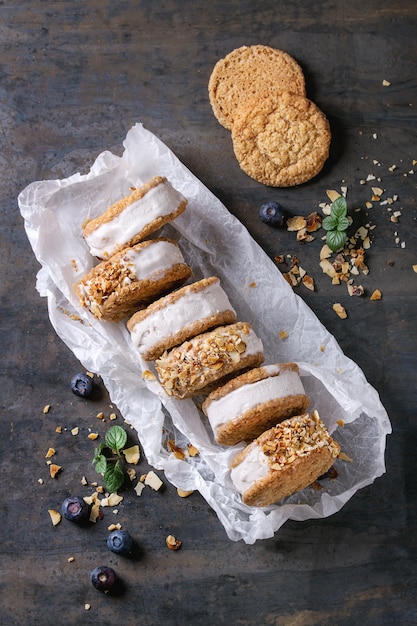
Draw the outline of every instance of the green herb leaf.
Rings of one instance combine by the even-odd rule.
[[[347,204],[346,199],[342,196],[340,196],[332,203],[331,208],[331,215],[338,219],[342,218],[340,217],[345,217],[347,213]]]
[[[338,221],[337,228],[335,228],[339,231],[344,231],[349,227],[350,223],[348,218],[346,217],[340,217]]]
[[[125,430],[120,426],[115,425],[108,430],[106,434],[105,439],[107,446],[118,453],[119,453],[126,444],[127,440],[127,434]]]
[[[345,231],[332,230],[327,232],[326,238],[326,242],[328,246],[333,252],[337,252],[339,250],[344,246],[347,236]]]
[[[125,476],[119,460],[115,463],[107,463],[107,467],[104,476],[104,483],[106,490],[112,493],[116,492],[123,486]]]
[[[335,216],[329,215],[324,218],[322,222],[322,226],[325,230],[329,231],[334,230],[337,228],[338,224],[338,220]]]
[[[105,474],[107,466],[107,458],[103,455],[96,455],[94,459],[93,464],[95,464],[95,471],[103,475]]]

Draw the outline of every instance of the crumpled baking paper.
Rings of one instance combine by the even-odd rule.
[[[20,193],[18,200],[28,238],[41,268],[37,277],[37,289],[47,300],[50,319],[55,330],[86,369],[100,374],[113,402],[126,420],[136,429],[148,462],[158,470],[163,470],[168,481],[183,490],[198,490],[217,514],[229,538],[250,544],[273,535],[286,521],[326,517],[338,511],[358,489],[370,484],[386,470],[384,460],[386,437],[391,431],[389,419],[376,391],[367,381],[359,367],[344,355],[337,343],[309,308],[287,283],[276,266],[250,236],[245,228],[157,137],[138,123],[126,135],[122,157],[106,151],[99,155],[88,174],[76,174],[66,179],[33,182]],[[188,210],[158,234],[175,238],[194,273],[193,281],[212,275],[218,276],[241,321],[249,321],[264,344],[265,364],[292,361],[299,363],[303,383],[312,404],[351,461],[336,460],[338,478],[325,480],[320,491],[308,488],[270,507],[258,508],[245,506],[230,479],[229,462],[243,444],[229,448],[216,445],[209,424],[193,400],[178,400],[168,397],[156,381],[144,381],[141,373],[151,365],[143,362],[133,347],[125,323],[99,322],[80,305],[71,286],[95,264],[81,235],[82,222],[103,213],[111,204],[129,193],[129,187],[141,185],[155,175],[164,175],[188,200]],[[185,449],[189,442],[198,448],[199,455],[180,460],[167,450],[167,439],[175,439],[177,445]],[[282,329],[289,334],[285,342],[277,337]]]

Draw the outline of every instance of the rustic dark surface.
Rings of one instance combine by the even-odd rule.
[[[417,289],[416,186],[413,159],[417,159],[417,4],[409,0],[298,1],[195,1],[16,0],[0,3],[1,245],[3,266],[1,282],[1,494],[0,623],[6,626],[43,624],[204,625],[220,624],[291,626],[417,624],[417,529],[416,448]],[[111,410],[105,388],[94,402],[77,399],[69,390],[69,379],[81,366],[55,334],[49,322],[46,304],[34,288],[38,265],[29,246],[17,205],[17,193],[34,180],[66,177],[78,171],[85,172],[103,149],[119,152],[127,130],[138,121],[161,138],[249,229],[268,255],[295,254],[317,283],[314,293],[300,287],[297,291],[379,392],[394,427],[386,451],[387,472],[372,485],[358,492],[338,514],[324,520],[286,524],[274,537],[251,546],[229,541],[215,514],[197,493],[182,501],[170,485],[161,493],[145,492],[141,499],[127,491],[117,518],[111,514],[87,531],[64,522],[53,529],[47,509],[58,508],[66,495],[80,491],[83,474],[91,484],[96,477],[90,462],[94,443],[86,438],[88,428],[105,433]],[[328,114],[333,133],[332,154],[321,176],[302,187],[284,190],[269,189],[244,176],[233,157],[229,133],[218,124],[208,102],[207,81],[216,61],[237,46],[263,43],[286,50],[298,60],[306,74],[308,95]],[[276,198],[294,214],[308,214],[326,200],[325,190],[347,185],[350,206],[364,207],[371,190],[358,182],[372,172],[379,176],[388,196],[398,194],[402,214],[397,224],[391,223],[386,207],[374,206],[367,218],[376,226],[367,259],[371,271],[362,281],[367,291],[363,298],[350,298],[345,288],[332,286],[318,266],[320,240],[300,247],[293,233],[271,230],[258,220],[257,209],[262,200]],[[141,557],[132,561],[109,554],[104,543],[107,525],[115,520],[128,527],[141,546]],[[100,563],[113,564],[127,585],[123,597],[111,598],[94,591],[88,573]],[[57,461],[65,468],[58,479],[50,480],[44,454],[51,445],[59,450]],[[169,532],[183,540],[181,551],[171,553],[164,544]],[[341,321],[331,309],[336,300],[347,306],[349,318]],[[380,288],[383,300],[370,302],[369,293]],[[107,420],[103,424],[95,417],[101,409]],[[81,436],[71,436],[72,427],[80,426]],[[54,432],[58,424],[67,429],[61,436]],[[138,472],[149,469],[142,460]],[[53,408],[44,416],[46,403]]]

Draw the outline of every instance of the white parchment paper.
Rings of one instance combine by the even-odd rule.
[[[288,519],[299,520],[329,516],[339,510],[357,490],[371,483],[385,471],[384,454],[387,434],[391,432],[389,419],[376,391],[366,380],[360,368],[344,355],[337,343],[305,303],[293,292],[275,265],[250,236],[245,228],[157,137],[138,123],[127,133],[121,158],[107,151],[99,155],[88,175],[75,174],[67,179],[33,182],[20,193],[18,200],[28,238],[41,267],[37,279],[37,289],[47,300],[50,320],[57,333],[87,370],[100,374],[112,399],[123,416],[137,431],[148,462],[164,474],[173,485],[186,490],[198,490],[216,512],[229,538],[250,544],[273,535]],[[319,411],[321,417],[352,462],[336,461],[338,479],[324,481],[321,492],[308,488],[272,506],[259,509],[245,506],[231,483],[228,467],[231,459],[242,446],[227,448],[216,445],[206,419],[191,400],[180,401],[167,397],[157,382],[144,382],[141,373],[150,366],[142,361],[132,346],[125,323],[98,322],[79,304],[71,286],[95,264],[81,235],[81,223],[100,214],[115,201],[129,193],[129,187],[140,185],[156,175],[164,175],[188,200],[187,211],[159,233],[176,239],[197,280],[212,275],[218,276],[241,321],[249,321],[264,344],[265,364],[292,361],[299,363],[304,386],[311,399],[311,408]],[[201,452],[196,457],[177,460],[166,448],[167,438],[174,438],[179,446],[192,442]],[[282,329],[289,334],[283,342],[277,336]],[[337,420],[344,420],[344,427],[338,426]]]

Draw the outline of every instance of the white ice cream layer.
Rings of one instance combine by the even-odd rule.
[[[161,341],[165,340],[173,334],[192,323],[227,310],[233,310],[227,295],[220,285],[219,280],[208,285],[203,291],[188,291],[176,301],[148,315],[134,326],[131,333],[132,341],[142,355]]]
[[[231,420],[236,418],[245,412],[254,408],[259,404],[271,401],[277,398],[282,398],[293,395],[302,394],[306,394],[298,373],[291,370],[285,370],[278,375],[270,375],[269,377],[256,382],[243,385],[221,398],[211,401],[206,410],[208,418],[214,433],[218,427]],[[269,369],[271,373],[279,371],[279,366],[266,366],[267,371]]]
[[[93,256],[104,259],[108,258],[118,249],[129,241],[149,224],[159,217],[167,215],[176,210],[185,199],[182,194],[173,188],[169,181],[165,181],[152,188],[139,200],[129,205],[110,221],[102,224],[85,237],[87,243]]]
[[[175,245],[166,241],[155,241],[143,248],[137,250],[129,249],[122,259],[122,263],[133,270],[137,280],[145,280],[151,278],[156,278],[158,274],[162,274],[172,267],[177,264],[185,263],[183,256],[179,248]]]
[[[231,479],[236,489],[242,494],[251,487],[254,481],[264,478],[269,472],[269,461],[257,444],[254,444],[251,448],[242,462],[231,470]]]

